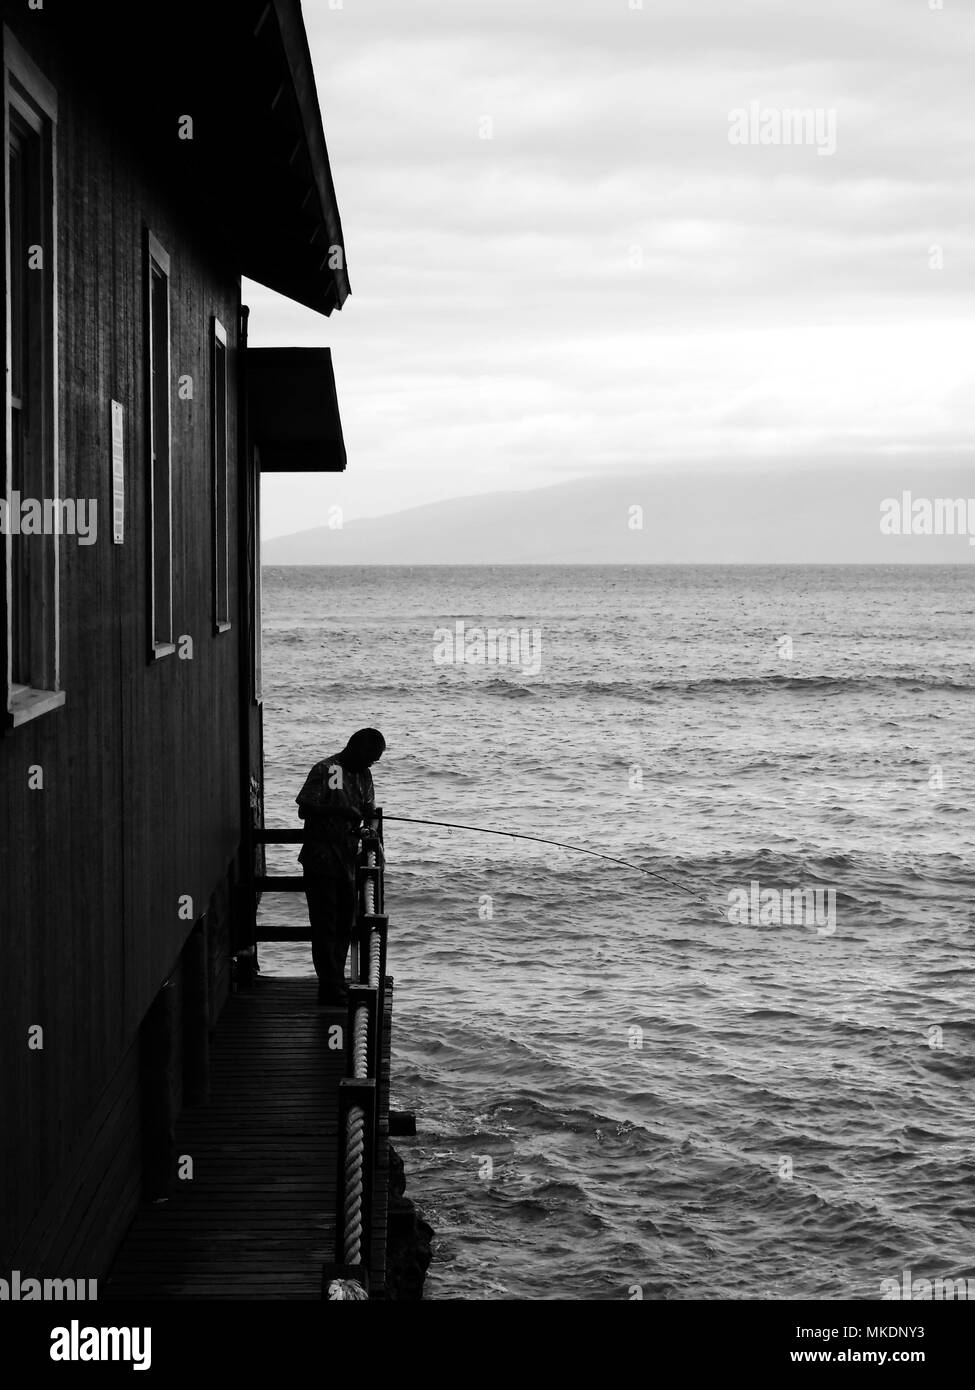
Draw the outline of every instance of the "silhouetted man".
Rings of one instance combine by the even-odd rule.
[[[348,991],[345,981],[345,966],[356,916],[355,871],[360,824],[374,813],[374,790],[370,767],[381,758],[387,744],[379,730],[366,728],[355,732],[341,752],[314,765],[296,801],[305,824],[305,840],[300,854],[311,929],[313,962],[319,982],[318,1000],[322,1005],[347,1003]]]

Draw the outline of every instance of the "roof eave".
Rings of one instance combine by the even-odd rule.
[[[307,159],[311,171],[323,229],[321,269],[328,269],[334,289],[331,304],[322,311],[329,315],[334,308],[341,309],[351,292],[342,227],[324,132],[323,122],[307,35],[298,0],[270,0],[260,23],[266,22],[269,11],[273,9],[305,137]]]

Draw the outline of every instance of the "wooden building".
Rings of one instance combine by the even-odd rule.
[[[0,669],[4,680],[0,749],[0,1082],[0,1275],[101,1277],[141,1198],[167,1186],[166,1141],[180,1107],[206,1086],[207,1037],[229,993],[239,908],[255,869],[254,827],[262,822],[259,566],[259,472],[345,467],[329,350],[248,350],[242,273],[327,316],[349,295],[342,234],[299,0],[236,0],[172,8],[66,0],[3,0],[5,399],[2,428],[5,468]]]

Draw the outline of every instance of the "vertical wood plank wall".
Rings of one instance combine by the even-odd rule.
[[[91,115],[80,71],[38,42],[32,28],[29,52],[58,94],[60,469],[62,497],[98,499],[98,543],[81,547],[73,536],[61,536],[61,680],[66,706],[0,736],[0,1128],[4,1181],[0,1210],[0,1267],[53,1276],[60,1271],[30,1264],[87,1249],[96,1268],[71,1270],[77,1276],[99,1273],[138,1198],[138,1029],[152,999],[177,962],[194,922],[216,902],[223,906],[209,943],[214,1007],[226,996],[227,888],[241,834],[239,666],[245,631],[240,612],[236,355],[240,280],[203,236],[192,206],[180,206],[153,186],[151,167],[126,145],[124,108],[113,123]],[[194,658],[149,661],[145,340],[143,289],[147,225],[171,256],[174,631],[192,638]],[[228,330],[230,385],[229,405],[231,631],[214,633],[210,332],[214,314]],[[125,543],[112,544],[111,400],[123,404],[125,433]],[[28,1028],[44,1027],[44,1050],[28,1049]],[[193,400],[179,400],[176,382],[192,376]],[[28,790],[30,767],[43,769],[43,790]],[[192,897],[192,912],[180,919],[180,895]]]

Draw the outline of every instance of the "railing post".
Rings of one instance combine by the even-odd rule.
[[[335,1261],[322,1267],[322,1298],[329,1299],[329,1285],[333,1280],[355,1281],[368,1293],[368,1266],[371,1258],[372,1216],[372,1188],[374,1180],[375,1107],[376,1083],[373,1078],[361,1079],[344,1078],[339,1083],[338,1132],[340,1157],[336,1201]],[[357,1141],[356,1130],[362,1130]]]
[[[377,914],[381,915],[385,913],[384,898],[384,868],[385,864],[383,830],[383,812],[382,807],[377,807],[374,820],[375,832],[379,845],[379,853],[377,857],[380,867],[380,872],[378,876],[378,893],[375,908]]]

